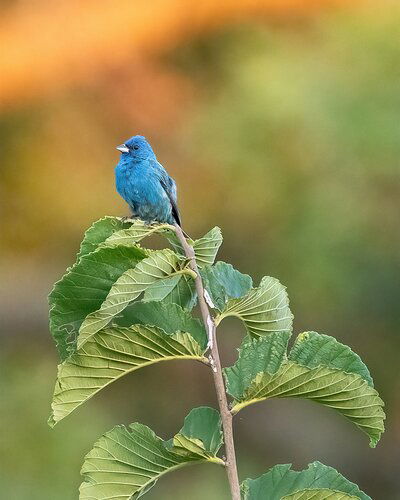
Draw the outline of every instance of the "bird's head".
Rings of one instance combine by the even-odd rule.
[[[150,145],[144,137],[139,135],[137,135],[132,137],[124,143],[117,147],[116,149],[121,152],[123,156],[129,156],[135,160],[141,160],[151,158],[155,158],[155,155]]]

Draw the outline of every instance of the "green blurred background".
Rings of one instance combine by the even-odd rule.
[[[84,456],[98,436],[118,423],[144,422],[166,439],[176,432],[191,407],[216,403],[210,374],[203,367],[184,362],[147,368],[114,384],[52,430],[46,425],[58,359],[47,325],[47,293],[72,262],[85,228],[104,215],[126,215],[126,208],[115,192],[113,167],[119,159],[114,147],[135,133],[145,134],[179,186],[180,206],[186,230],[196,238],[216,224],[223,229],[224,243],[219,257],[258,280],[267,273],[287,285],[297,333],[306,329],[332,335],[353,348],[367,364],[387,407],[387,430],[375,451],[368,448],[368,439],[334,412],[306,401],[276,400],[250,407],[237,417],[235,428],[240,478],[256,477],[277,463],[293,463],[299,470],[315,459],[335,467],[374,499],[400,499],[399,468],[399,308],[400,276],[399,256],[400,60],[400,8],[394,3],[337,5],[303,1],[227,2],[186,5],[177,1],[130,2],[59,2],[39,0],[35,2],[0,1],[2,55],[0,60],[1,240],[1,386],[0,499],[69,500],[78,498],[79,470]],[[229,499],[224,470],[198,465],[166,476],[146,497],[150,499]],[[220,340],[225,365],[232,362],[244,331],[239,323],[228,320],[221,329]]]

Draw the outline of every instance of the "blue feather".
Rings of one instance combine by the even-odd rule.
[[[147,222],[173,223],[181,224],[179,212],[177,206],[177,194],[176,183],[168,174],[164,168],[158,161],[150,145],[143,136],[134,136],[116,149],[122,152],[119,162],[115,169],[117,191],[130,207],[133,215]]]

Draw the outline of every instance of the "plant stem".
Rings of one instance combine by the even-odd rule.
[[[234,443],[233,436],[232,415],[228,405],[223,377],[216,335],[216,326],[209,310],[204,294],[204,288],[195,257],[195,253],[192,247],[188,243],[180,227],[175,224],[175,232],[182,246],[186,256],[190,261],[190,267],[196,273],[195,284],[202,317],[208,336],[208,343],[211,352],[210,357],[210,361],[222,422],[226,456],[225,465],[231,492],[232,500],[240,500],[240,489],[237,469]]]

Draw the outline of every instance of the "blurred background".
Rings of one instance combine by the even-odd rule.
[[[127,209],[114,190],[114,167],[119,157],[114,147],[135,133],[145,134],[179,186],[179,202],[186,230],[196,238],[216,224],[223,229],[224,243],[219,258],[252,275],[256,283],[267,273],[287,285],[297,333],[307,329],[329,334],[352,347],[364,359],[387,406],[387,430],[376,450],[369,449],[367,438],[336,413],[307,401],[275,400],[249,407],[238,416],[235,425],[240,478],[257,477],[277,463],[292,463],[299,470],[315,459],[336,468],[374,499],[400,499],[399,468],[399,305],[400,279],[399,245],[400,71],[400,7],[397,2],[359,2],[316,0],[133,1],[0,0],[0,69],[1,345],[1,499],[76,500],[80,465],[96,438],[116,424],[140,421],[166,439],[180,429],[183,418],[194,405],[216,405],[211,378],[205,367],[187,362],[150,367],[118,381],[52,430],[46,425],[58,359],[48,328],[47,292],[73,261],[84,231],[93,221],[105,215],[126,215]],[[229,499],[224,470],[206,465],[181,470],[161,479],[147,499]],[[233,362],[244,331],[238,322],[227,320],[221,329],[220,339],[225,365]]]

